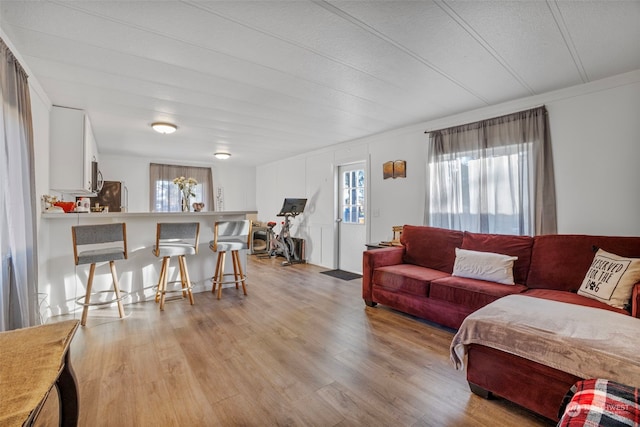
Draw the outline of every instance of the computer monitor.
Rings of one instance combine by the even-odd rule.
[[[284,216],[289,215],[296,216],[304,211],[306,205],[307,199],[305,198],[285,198],[281,211],[276,216]]]

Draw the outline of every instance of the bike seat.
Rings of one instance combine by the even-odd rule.
[[[267,226],[270,228],[272,228],[278,223],[274,222],[271,221],[267,223]]]

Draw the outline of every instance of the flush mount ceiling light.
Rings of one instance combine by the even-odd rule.
[[[231,157],[231,154],[226,152],[218,152],[214,154],[215,159],[216,158],[222,160],[229,159],[227,158]]]
[[[177,130],[177,126],[173,124],[164,122],[156,122],[151,124],[151,127],[157,132],[163,134],[170,134],[176,131]]]

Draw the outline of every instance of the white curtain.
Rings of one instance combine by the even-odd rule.
[[[0,222],[0,252],[2,267],[0,278],[0,331],[9,330],[36,325],[39,318],[37,311],[37,261],[35,192],[34,173],[34,150],[30,98],[26,74],[4,42],[0,40]]]
[[[476,232],[525,235],[556,233],[556,206],[553,167],[545,106],[538,108],[483,121],[441,130],[429,132],[428,178],[426,204],[426,224],[438,227]]]

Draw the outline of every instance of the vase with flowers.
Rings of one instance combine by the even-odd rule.
[[[174,178],[173,183],[177,185],[181,193],[182,201],[182,212],[189,212],[191,204],[189,199],[196,196],[194,189],[197,184],[198,184],[197,180],[191,177],[187,178],[183,176]]]

